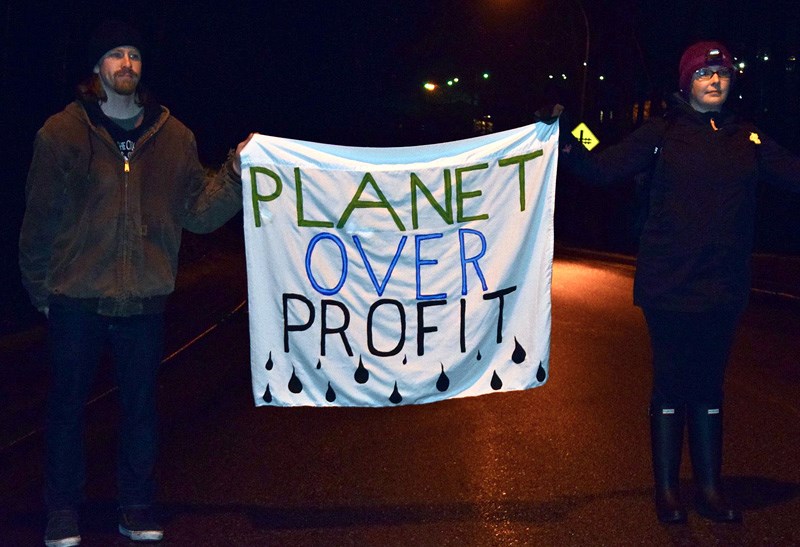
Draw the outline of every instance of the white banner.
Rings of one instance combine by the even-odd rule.
[[[538,124],[467,140],[424,146],[396,148],[356,148],[256,135],[241,153],[249,299],[252,384],[256,405],[303,406],[385,406],[427,403],[445,399],[537,387],[548,377],[551,317],[550,299],[558,125]]]

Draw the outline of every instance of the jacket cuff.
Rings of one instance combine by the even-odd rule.
[[[234,168],[234,163],[236,159],[235,149],[230,149],[226,159],[220,169],[224,178],[226,184],[241,184],[241,176],[237,174]]]

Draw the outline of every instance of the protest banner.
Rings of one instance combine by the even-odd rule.
[[[256,134],[241,153],[250,322],[252,387],[256,404],[286,406],[385,406],[426,403],[451,398],[536,387],[546,382],[549,370],[550,318],[554,207],[558,125],[535,124],[521,128],[455,142],[400,148],[363,148],[314,143]]]

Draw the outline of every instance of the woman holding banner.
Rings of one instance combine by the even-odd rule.
[[[648,204],[641,233],[634,285],[634,303],[642,308],[647,323],[653,355],[653,382],[650,406],[650,423],[656,511],[660,522],[683,523],[688,517],[679,497],[679,475],[685,424],[688,425],[688,438],[696,492],[696,510],[703,516],[717,522],[741,522],[741,513],[729,504],[720,487],[722,453],[723,393],[724,373],[741,313],[747,304],[750,287],[750,258],[754,233],[757,183],[763,178],[800,193],[800,160],[724,107],[735,72],[729,51],[719,42],[703,41],[690,46],[681,57],[679,68],[680,92],[674,95],[663,118],[650,120],[619,143],[599,153],[590,154],[567,132],[561,131],[561,161],[567,169],[582,178],[601,185],[649,172]],[[551,115],[557,116],[562,108],[558,105]]]

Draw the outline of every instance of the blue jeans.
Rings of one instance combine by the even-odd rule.
[[[117,470],[118,492],[120,506],[152,504],[155,491],[154,469],[157,445],[156,400],[156,379],[163,349],[164,320],[162,313],[124,317],[109,317],[96,314],[76,304],[52,301],[49,311],[49,332],[52,374],[46,421],[46,462],[45,495],[48,510],[76,509],[83,500],[86,479],[84,438],[84,411],[97,366],[104,348],[109,345],[114,360],[121,410]]]

